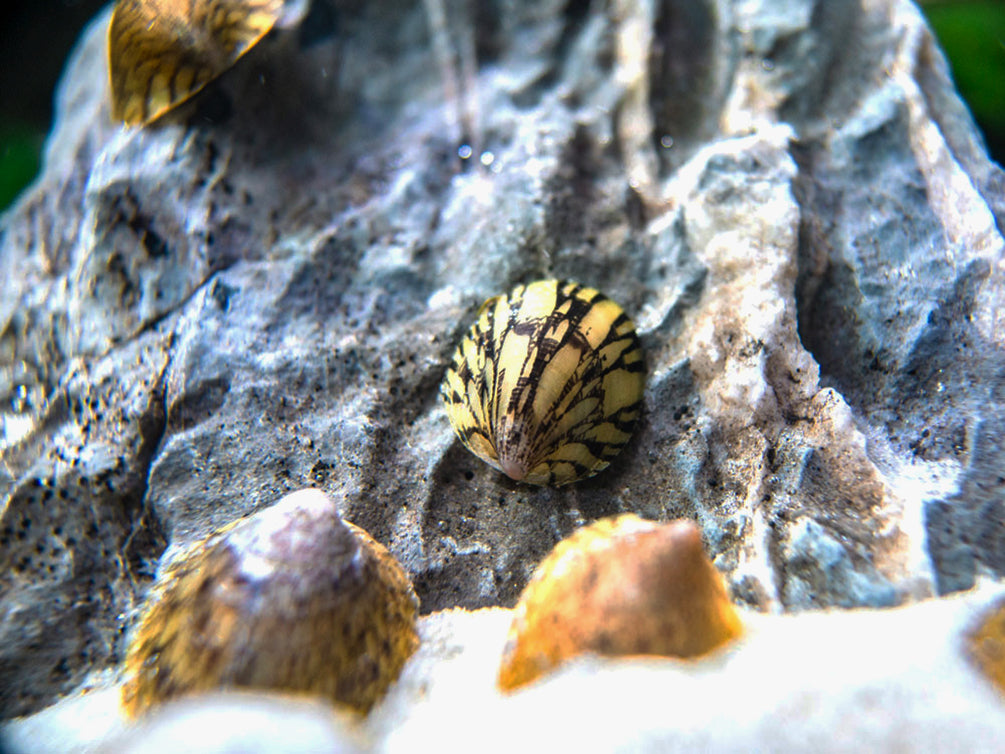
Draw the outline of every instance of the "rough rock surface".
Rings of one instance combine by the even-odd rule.
[[[273,35],[188,105],[149,129],[126,130],[110,122],[103,43],[107,14],[96,20],[67,66],[43,175],[0,223],[0,717],[36,710],[121,658],[122,634],[156,567],[187,542],[302,487],[319,486],[339,501],[345,516],[385,543],[413,575],[424,610],[512,604],[539,559],[578,524],[627,510],[652,519],[694,518],[738,601],[764,609],[886,605],[969,587],[982,572],[1005,576],[1005,300],[1005,173],[990,161],[918,10],[905,0],[613,0],[603,3],[514,0],[477,6],[448,2],[448,41],[477,53],[475,77],[458,77],[473,108],[459,126],[457,101],[447,101],[423,3],[318,1],[301,28]],[[455,343],[481,301],[519,282],[545,276],[571,277],[604,290],[636,319],[649,367],[643,424],[621,457],[597,478],[559,491],[516,485],[467,454],[451,433],[436,390]],[[462,139],[474,148],[469,160],[457,156]]]

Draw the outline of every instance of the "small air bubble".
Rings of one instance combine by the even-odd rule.
[[[481,154],[480,159],[481,164],[486,167],[490,166],[494,162],[495,158],[494,154],[490,151],[486,151]]]
[[[470,145],[466,144],[462,144],[458,149],[458,156],[463,160],[469,159],[472,155],[473,151]]]
[[[660,143],[663,148],[668,149],[672,147],[674,143],[673,137],[668,134],[664,134],[660,139]]]

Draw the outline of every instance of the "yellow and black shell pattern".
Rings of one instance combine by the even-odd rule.
[[[484,302],[473,325],[458,347],[440,389],[449,418],[460,441],[476,455],[515,480],[538,485],[561,486],[595,474],[607,467],[628,441],[640,416],[644,383],[644,357],[633,323],[619,305],[593,288],[562,280],[544,280],[518,286],[509,293]]]
[[[108,58],[112,117],[129,125],[142,125],[150,122],[191,97],[229,68],[271,30],[283,14],[284,0],[118,0],[112,15],[108,32]]]

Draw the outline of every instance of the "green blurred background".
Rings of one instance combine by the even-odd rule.
[[[52,94],[69,52],[84,26],[105,5],[107,0],[33,0],[29,2],[5,3],[5,10],[0,11],[0,70],[0,211],[6,208],[35,176],[39,168],[42,146],[52,118]],[[921,4],[949,59],[957,85],[984,134],[992,157],[1000,164],[1005,164],[1005,0],[986,0],[979,2],[964,0],[923,0]]]

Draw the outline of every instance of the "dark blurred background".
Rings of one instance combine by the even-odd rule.
[[[0,211],[6,208],[17,195],[35,176],[39,168],[42,145],[51,124],[54,89],[70,51],[84,27],[109,0],[16,0],[5,4],[0,13],[0,137]]]
[[[53,91],[69,52],[83,28],[105,4],[107,0],[23,0],[6,4],[0,14],[0,71],[0,212],[7,207],[38,172],[42,145],[51,123]],[[951,63],[956,83],[984,134],[992,157],[1000,164],[1005,164],[1005,0],[923,0],[921,4]]]

